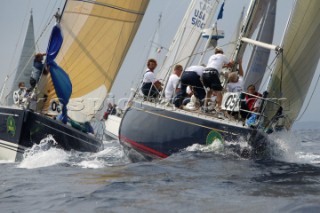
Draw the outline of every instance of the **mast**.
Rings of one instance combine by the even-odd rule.
[[[218,31],[217,26],[217,24],[218,20],[222,18],[224,7],[225,2],[223,2],[221,6],[220,11],[217,18],[216,22],[213,25],[212,23],[212,27],[203,31],[203,37],[209,36],[208,37],[208,39],[206,43],[203,51],[198,64],[201,65],[203,61],[203,59],[210,45],[210,43],[213,47],[217,46],[217,43],[218,39],[223,38],[224,38],[224,32],[222,32]],[[212,20],[214,13],[211,13],[209,20]]]
[[[56,22],[59,23],[60,23],[61,20],[65,10],[68,0],[65,0],[65,2],[61,12],[60,13],[60,8],[57,9],[57,11],[54,16],[56,18]]]
[[[147,52],[147,59],[145,60],[144,61],[142,66],[143,66],[141,70],[142,70],[142,71],[141,75],[142,74],[146,71],[144,69],[145,65],[145,61],[147,61],[148,58],[156,58],[150,53],[153,51],[151,51],[155,40],[159,30],[161,24],[162,14],[161,12],[159,15],[159,17],[157,22],[157,26],[152,36],[152,38],[150,42],[150,45]]]

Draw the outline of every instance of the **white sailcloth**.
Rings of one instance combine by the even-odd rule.
[[[288,121],[285,126],[289,129],[297,117],[304,102],[318,63],[320,55],[320,44],[319,40],[320,36],[320,1],[316,0],[297,0],[283,39],[283,57],[278,60],[276,67],[271,77],[269,87],[268,85],[269,97],[283,97],[287,99],[282,105],[284,112],[287,115]],[[266,114],[267,112],[270,118],[277,111],[276,107],[268,106]]]
[[[27,30],[26,36],[24,41],[22,50],[18,65],[10,91],[6,97],[8,106],[9,105],[13,105],[13,92],[18,89],[18,86],[19,82],[24,82],[26,87],[30,89],[30,82],[29,84],[31,74],[33,67],[33,56],[35,53],[35,42],[34,29],[33,20],[33,16],[31,13],[30,17]]]
[[[255,46],[251,55],[248,65],[248,69],[245,74],[243,86],[244,90],[251,84],[254,84],[257,90],[259,90],[260,85],[266,70],[267,65],[270,54],[270,49],[263,48],[258,46]],[[277,0],[270,0],[267,10],[262,20],[258,34],[256,40],[267,43],[272,43],[273,39],[275,23],[276,11]]]
[[[185,68],[187,65],[201,36],[202,30],[209,27],[210,23],[215,12],[219,4],[218,0],[214,1],[200,0],[192,0],[182,21],[179,27],[167,54],[163,64],[158,74],[157,73],[157,78],[163,80],[167,78],[175,64],[180,64]]]

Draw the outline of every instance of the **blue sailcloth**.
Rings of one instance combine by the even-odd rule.
[[[49,69],[54,87],[57,95],[61,104],[62,104],[62,114],[57,118],[59,119],[64,123],[66,123],[68,118],[67,115],[67,105],[69,101],[70,97],[72,93],[72,84],[68,75],[62,68],[58,66],[54,60],[58,54],[62,44],[63,40],[61,29],[59,24],[56,24],[53,28],[48,46],[46,62],[49,67]]]
[[[217,20],[224,18],[223,17],[224,6],[225,2],[222,3],[224,4],[222,4],[218,15]]]

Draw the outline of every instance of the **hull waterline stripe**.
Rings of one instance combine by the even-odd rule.
[[[228,131],[226,131],[219,129],[214,128],[202,125],[196,123],[183,120],[175,118],[160,114],[145,110],[134,107],[131,107],[137,110],[146,112],[147,113],[162,117],[166,117],[165,118],[181,122],[197,126],[212,130],[214,130],[218,132],[228,133],[229,134],[237,136],[238,134],[233,133]]]
[[[19,147],[17,147],[3,143],[0,142],[0,147],[13,151],[20,153],[24,153],[25,148],[22,148],[18,146]]]
[[[0,115],[6,115],[6,116],[10,115],[15,117],[19,117],[19,115],[18,114],[10,113],[6,113],[0,112]]]
[[[149,153],[153,155],[157,156],[161,158],[166,158],[169,156],[167,155],[162,153],[145,146],[138,143],[124,136],[122,136],[120,135],[119,137],[121,140],[126,142],[130,144],[134,147],[138,149],[147,153]]]

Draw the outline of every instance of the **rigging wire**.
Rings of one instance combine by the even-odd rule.
[[[24,29],[23,28],[26,24],[25,25],[29,12],[27,12],[24,17],[24,19],[22,23],[22,27],[19,28],[21,29],[19,34],[18,39],[15,46],[13,56],[12,55],[11,60],[9,64],[9,68],[7,72],[7,77],[8,75],[10,80],[11,74],[15,73],[14,70],[18,68],[17,67],[13,68],[12,68],[16,58],[15,56],[17,53],[19,41],[22,39]],[[29,1],[28,5],[31,5],[30,4],[30,0]],[[30,6],[28,6],[29,9]]]
[[[40,48],[39,47],[40,40],[45,36],[45,33],[47,33],[48,27],[52,24],[53,20],[55,20],[54,14],[55,14],[58,7],[59,7],[59,3],[57,3],[62,1],[57,0],[53,6],[49,6],[51,5],[49,4],[48,3],[43,16],[46,16],[46,14],[50,14],[51,15],[47,16],[47,20],[44,22],[43,23],[44,19],[42,19],[42,21],[40,25],[40,29],[44,29],[40,32],[40,34],[36,41],[36,47],[38,50],[38,52]],[[48,8],[51,8],[51,10],[50,12]]]
[[[11,59],[10,66],[8,67],[12,67],[14,62],[16,62],[16,58],[15,55],[17,54],[19,41],[22,39],[24,29],[21,26],[18,41],[16,44],[13,56]],[[43,29],[38,38],[35,42],[35,48],[39,49],[38,45],[41,38],[43,38],[44,35],[52,21],[53,17],[52,15],[51,18],[48,18],[47,24]],[[33,55],[30,55],[30,56],[27,61],[28,62],[22,69],[24,70],[16,77],[18,78],[27,70],[27,66],[32,59],[33,59]],[[11,69],[11,68],[7,71],[7,75],[9,79],[13,76],[11,75],[16,73],[17,72],[13,71],[18,69],[18,66],[14,66],[16,67]],[[24,26],[26,25],[26,21],[28,17],[29,12],[27,12],[24,18],[24,20],[22,26]],[[9,91],[7,86],[6,88],[6,94],[5,98],[7,98],[10,93],[10,89]],[[43,14],[48,14],[48,10],[49,4],[48,4],[45,10],[45,13]],[[31,6],[31,0],[29,0],[27,8],[30,8]],[[13,84],[13,80],[11,80],[10,83]],[[55,5],[57,5],[57,1],[56,0]],[[32,8],[31,10],[31,14],[33,12]],[[11,87],[15,86],[16,85],[11,85]],[[40,26],[41,26],[43,22],[42,22]],[[5,87],[5,85],[2,86]],[[43,18],[42,21],[44,20]]]

